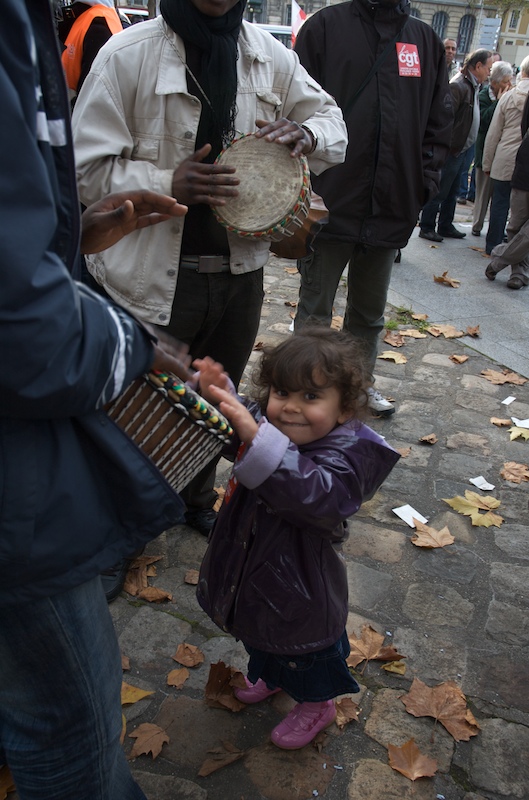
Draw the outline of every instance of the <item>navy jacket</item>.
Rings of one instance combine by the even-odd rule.
[[[40,0],[3,0],[0,33],[0,217],[0,605],[27,601],[69,589],[89,579],[180,519],[182,503],[152,465],[107,417],[102,407],[151,364],[153,351],[147,335],[129,315],[73,281],[70,272],[77,259],[79,217],[69,119],[69,104],[49,4]]]

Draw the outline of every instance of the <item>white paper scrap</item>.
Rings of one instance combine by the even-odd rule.
[[[292,319],[292,321],[289,326],[288,330],[290,331],[288,332],[294,332],[294,319]]]
[[[529,428],[529,419],[520,420],[520,419],[511,416],[511,420],[514,422],[515,426],[523,428]]]
[[[495,489],[495,485],[490,484],[485,480],[484,476],[479,476],[475,478],[469,479],[469,482],[478,488],[485,491],[491,491]]]
[[[514,402],[516,398],[513,396],[509,396],[502,401],[501,400],[501,404],[505,405],[509,405],[513,402]]]
[[[424,524],[428,521],[425,517],[418,512],[411,506],[411,505],[407,504],[400,507],[394,508],[392,510],[397,516],[407,523],[410,527],[415,528],[415,523],[414,525],[413,518]]]

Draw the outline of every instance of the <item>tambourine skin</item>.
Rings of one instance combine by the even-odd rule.
[[[286,145],[271,143],[262,138],[256,138],[255,134],[248,134],[232,141],[219,155],[215,162],[227,166],[234,166],[240,183],[237,187],[238,197],[226,198],[225,205],[212,207],[217,220],[229,231],[243,237],[276,241],[292,235],[303,224],[310,207],[310,173],[306,157],[292,158],[290,148]]]

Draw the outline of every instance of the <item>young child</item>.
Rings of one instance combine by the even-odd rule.
[[[273,348],[265,348],[256,378],[257,402],[246,405],[229,390],[229,382],[220,365],[207,358],[196,362],[202,394],[229,419],[240,440],[232,475],[201,569],[197,593],[199,603],[218,626],[242,641],[250,657],[245,689],[235,689],[236,697],[246,703],[256,703],[284,689],[298,704],[271,733],[272,742],[282,749],[296,749],[304,746],[335,720],[334,696],[360,691],[345,662],[350,650],[345,627],[348,610],[347,574],[340,546],[347,535],[347,519],[372,497],[400,457],[377,433],[358,421],[367,405],[366,389],[369,384],[357,344],[348,334],[320,327],[307,328]]]

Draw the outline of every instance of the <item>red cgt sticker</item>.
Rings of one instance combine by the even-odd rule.
[[[396,47],[399,70],[399,75],[403,77],[421,77],[421,69],[419,56],[417,46],[413,44],[396,42]]]

